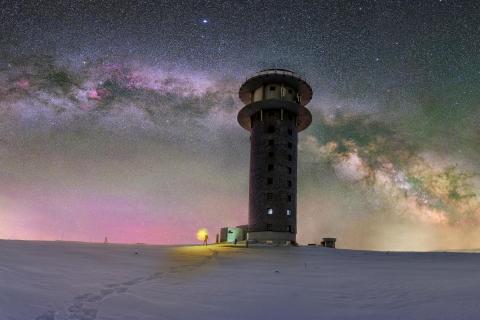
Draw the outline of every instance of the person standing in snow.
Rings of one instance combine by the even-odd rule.
[[[208,234],[205,234],[204,238],[203,245],[207,246],[208,244]]]

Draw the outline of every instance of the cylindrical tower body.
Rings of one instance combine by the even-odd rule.
[[[260,72],[245,82],[240,89],[240,99],[247,105],[238,113],[238,120],[241,126],[250,131],[251,135],[250,175],[249,194],[249,229],[248,238],[253,241],[278,243],[295,242],[296,238],[297,205],[297,138],[298,132],[306,128],[311,122],[311,113],[303,106],[309,102],[312,96],[312,91],[310,87],[302,78],[291,71],[283,69],[268,69]]]

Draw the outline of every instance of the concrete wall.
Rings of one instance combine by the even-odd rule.
[[[253,98],[253,102],[259,101],[263,100],[263,90],[264,86],[262,85],[254,91]]]
[[[283,84],[279,84],[275,83],[276,84],[269,84],[263,85],[256,89],[253,93],[253,102],[272,99],[284,100],[296,102],[297,92],[293,87],[287,86]]]
[[[277,244],[291,244],[291,242],[295,242],[296,240],[296,236],[294,233],[280,232],[262,231],[264,232],[252,232],[248,233],[248,241],[264,243],[267,242],[271,242]]]
[[[236,238],[238,240],[236,241],[241,241],[245,240],[245,233],[243,229],[237,228],[229,228],[228,232],[227,241],[227,242],[232,243],[236,242],[235,241]]]
[[[263,112],[262,118],[259,111],[251,117],[252,124],[251,135],[250,178],[249,207],[249,232],[268,231],[284,232],[295,234],[296,230],[297,157],[297,141],[296,114],[275,109]],[[273,213],[269,214],[268,209],[272,209]],[[287,215],[287,210],[290,210],[290,215]]]
[[[223,227],[225,228],[221,228],[220,231],[219,242],[225,242],[227,241],[228,233],[228,227]]]

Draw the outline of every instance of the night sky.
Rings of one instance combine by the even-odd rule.
[[[401,249],[480,248],[480,203],[480,163],[480,4],[476,1],[160,1],[11,1],[0,1],[0,238],[19,239],[102,241],[106,235],[111,242],[194,243],[196,230],[205,226],[213,235],[222,226],[247,223],[248,197],[249,135],[236,123],[236,114],[242,106],[237,92],[244,79],[260,69],[275,67],[290,68],[306,77],[315,92],[309,107],[313,115],[313,124],[299,136],[298,242],[319,242],[323,236],[336,236],[340,247],[396,250]]]

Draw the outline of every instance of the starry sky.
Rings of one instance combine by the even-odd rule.
[[[248,197],[249,136],[236,122],[236,114],[242,106],[237,94],[242,81],[260,69],[275,67],[290,68],[303,75],[313,88],[314,96],[308,107],[313,115],[312,125],[299,136],[298,239],[300,243],[319,242],[323,236],[337,236],[340,247],[391,250],[416,250],[480,248],[479,142],[480,98],[480,5],[475,1],[181,1],[0,1],[0,210],[0,238],[46,240],[101,241],[107,236],[111,242],[172,244],[196,242],[195,231],[204,227],[214,235],[220,227],[247,223]]]

